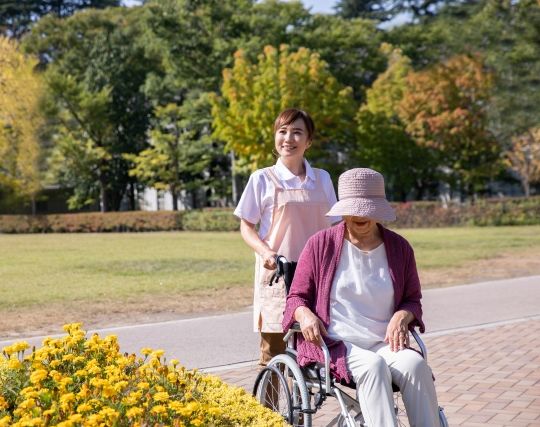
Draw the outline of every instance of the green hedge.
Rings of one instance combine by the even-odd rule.
[[[529,198],[514,198],[478,200],[474,203],[452,204],[445,208],[438,202],[413,202],[392,204],[396,211],[397,220],[392,226],[400,228],[417,228],[463,226],[531,225],[540,223],[540,197],[533,197]]]
[[[238,231],[240,222],[233,214],[231,209],[204,209],[200,210],[181,212],[162,211],[156,212],[141,211],[127,212],[61,214],[32,216],[18,215],[0,215],[0,232],[5,233],[85,232],[126,232],[179,230],[192,231]],[[446,208],[437,202],[421,202],[393,203],[397,216],[397,220],[391,227],[402,228],[469,226],[527,225],[540,224],[540,196],[529,198],[516,198],[480,200],[474,203],[452,204]]]
[[[0,232],[7,233],[42,233],[55,232],[59,233],[68,232],[131,232],[154,231],[182,230],[182,212],[158,211],[160,212],[135,211],[131,212],[89,213],[42,215],[31,216],[27,215],[0,215]]]

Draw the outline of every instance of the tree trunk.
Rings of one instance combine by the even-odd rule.
[[[178,211],[178,194],[176,186],[171,186],[170,190],[172,198],[172,203],[173,211]]]
[[[131,211],[135,211],[136,209],[136,204],[135,189],[135,185],[132,181],[130,184],[129,182],[129,193],[130,209]]]
[[[108,212],[109,210],[109,203],[108,196],[106,188],[106,182],[104,178],[100,176],[100,208],[101,212]]]
[[[530,197],[530,185],[529,180],[528,180],[522,177],[521,182],[525,195],[525,197],[528,198]]]
[[[231,172],[232,194],[232,201],[234,206],[236,206],[238,198],[238,192],[236,179],[235,166],[235,155],[233,150],[232,149],[230,153],[231,163]]]

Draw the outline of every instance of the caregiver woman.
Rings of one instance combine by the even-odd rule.
[[[301,251],[309,237],[330,225],[329,218],[324,215],[336,201],[335,192],[328,173],[321,169],[312,168],[304,157],[304,153],[311,146],[315,129],[313,121],[306,112],[296,109],[288,109],[279,114],[274,124],[274,147],[279,157],[274,166],[258,170],[251,175],[234,214],[241,219],[240,231],[243,239],[255,252],[254,315],[254,330],[260,332],[261,338],[259,364],[264,365],[274,356],[284,352],[282,322],[286,293],[283,281],[270,286],[270,279],[276,267],[275,254],[283,255],[290,261],[297,261]]]
[[[439,425],[438,405],[431,370],[420,355],[409,348],[409,329],[418,326],[423,333],[421,291],[413,250],[405,238],[381,225],[380,221],[393,221],[396,215],[385,197],[384,180],[380,173],[366,168],[348,170],[340,176],[338,184],[339,202],[332,207],[328,215],[342,215],[344,222],[322,231],[310,238],[300,257],[287,302],[283,325],[287,331],[295,320],[299,322],[303,336],[297,340],[298,363],[303,366],[313,362],[324,361],[319,342],[324,339],[330,351],[332,373],[338,380],[355,381],[359,403],[367,425],[378,427],[395,427],[397,423],[392,394],[392,381],[399,386],[411,427],[434,427]]]

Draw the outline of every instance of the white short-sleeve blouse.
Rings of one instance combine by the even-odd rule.
[[[254,172],[250,177],[234,213],[238,217],[247,221],[253,224],[259,224],[259,229],[258,234],[262,238],[267,235],[271,224],[273,210],[275,186],[262,169]],[[309,165],[308,161],[304,159],[306,171],[306,177],[304,181],[295,175],[279,159],[272,168],[280,183],[284,189],[314,189],[316,177],[315,170]],[[330,207],[334,205],[337,201],[335,191],[329,174],[324,170],[318,169],[320,178]],[[330,222],[333,223],[340,221],[342,217],[330,217]]]

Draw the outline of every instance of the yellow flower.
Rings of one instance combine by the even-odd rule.
[[[75,422],[73,423],[81,422],[83,418],[81,414],[73,414],[69,417],[69,421]]]
[[[114,396],[118,393],[117,392],[113,386],[109,385],[105,385],[102,390],[102,393],[104,397],[109,398]]]
[[[164,354],[164,350],[160,349],[158,350],[156,350],[152,352],[152,356],[158,358],[162,357]]]
[[[146,355],[144,356],[150,355],[153,351],[153,349],[145,347],[141,349],[141,354]]]
[[[30,379],[31,383],[36,384],[38,384],[44,379],[48,376],[48,372],[46,370],[42,369],[38,369],[31,374]]]
[[[61,409],[65,411],[69,409],[70,405],[70,403],[74,401],[75,397],[74,393],[65,393],[67,394],[63,394],[60,398],[60,405]]]
[[[161,405],[156,405],[151,409],[151,413],[159,415],[163,414],[167,412],[165,407]]]
[[[142,389],[140,390],[145,390],[149,388],[150,387],[149,383],[145,382],[139,382],[141,383],[137,384],[137,388]]]
[[[16,370],[22,368],[23,365],[22,364],[17,358],[10,358],[8,364],[8,368],[14,370]]]
[[[60,366],[63,363],[59,360],[53,360],[50,362],[50,366],[53,368],[56,368]]]
[[[169,401],[169,394],[166,392],[157,392],[153,397],[153,399],[157,402],[166,402],[168,399]]]
[[[4,397],[0,395],[0,409],[4,409],[8,407],[8,403],[4,398]]]
[[[140,416],[144,413],[144,411],[143,409],[138,407],[133,407],[135,408],[131,408],[126,412],[126,416],[129,418],[136,418]]]
[[[93,409],[92,406],[87,403],[81,403],[77,408],[77,412],[80,413],[88,412],[92,410]]]

